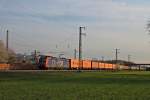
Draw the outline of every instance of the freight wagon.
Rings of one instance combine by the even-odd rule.
[[[70,69],[78,69],[79,65],[79,60],[77,59],[70,59]],[[82,61],[81,64],[82,66]]]
[[[91,61],[91,69],[96,70],[100,69],[99,68],[99,62],[97,61]]]
[[[103,63],[99,62],[99,69],[101,70],[105,70],[105,63]]]
[[[131,69],[127,66],[121,65],[119,65],[119,69],[122,70],[126,70]]]
[[[91,61],[89,60],[82,60],[82,69],[91,70],[92,70],[92,68]]]
[[[7,70],[11,69],[11,68],[10,64],[0,64],[0,70]]]

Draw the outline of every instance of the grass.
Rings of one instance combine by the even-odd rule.
[[[150,100],[150,72],[141,72],[135,71],[137,72],[84,72],[80,73],[74,72],[21,72],[0,72],[0,100]]]

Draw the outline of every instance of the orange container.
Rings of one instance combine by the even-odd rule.
[[[112,65],[113,68],[111,68],[115,70],[116,68],[117,70],[116,65],[116,64],[112,64]]]
[[[83,65],[83,69],[91,69],[91,61],[89,60],[84,60],[82,61]]]
[[[10,64],[0,64],[0,70],[9,70],[10,68]]]
[[[107,64],[107,69],[113,69],[113,65],[111,64]]]
[[[106,63],[105,64],[105,69],[111,69],[112,68],[110,64]]]
[[[96,62],[92,61],[92,69],[99,69],[99,62]]]
[[[77,59],[71,59],[71,67],[70,65],[71,69],[78,69],[79,65],[79,60]]]
[[[100,69],[105,69],[105,63],[101,63],[100,61],[99,66]]]
[[[108,65],[109,64],[105,63],[105,69],[108,69]]]

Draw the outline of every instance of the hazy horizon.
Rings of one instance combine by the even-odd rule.
[[[75,48],[78,48],[79,26],[85,26],[87,30],[83,31],[87,34],[85,37],[83,35],[83,57],[88,59],[91,58],[96,58],[101,59],[101,56],[104,56],[106,60],[110,60],[115,59],[115,48],[119,48],[119,59],[126,60],[128,55],[131,55],[131,61],[139,63],[150,63],[150,37],[146,30],[146,26],[150,18],[150,1],[144,0],[82,0],[0,0],[0,39],[4,41],[6,37],[5,34],[7,28],[10,32],[10,48],[18,53],[27,53],[31,52],[36,49],[44,53],[53,52],[64,52],[66,57],[73,57]],[[52,55],[58,55],[57,53]]]

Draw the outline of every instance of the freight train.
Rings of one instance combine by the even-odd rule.
[[[74,59],[60,58],[55,57],[51,56],[41,56],[39,60],[38,67],[39,65],[39,69],[45,69],[43,70],[54,69],[60,69],[64,70],[62,69],[71,70],[75,70],[80,69],[78,68],[85,70],[115,70],[119,68],[116,65],[116,64],[105,63],[100,61],[88,60],[81,60],[80,63],[80,67],[79,66],[79,61],[78,59]],[[127,69],[127,66],[124,66],[125,69]]]

